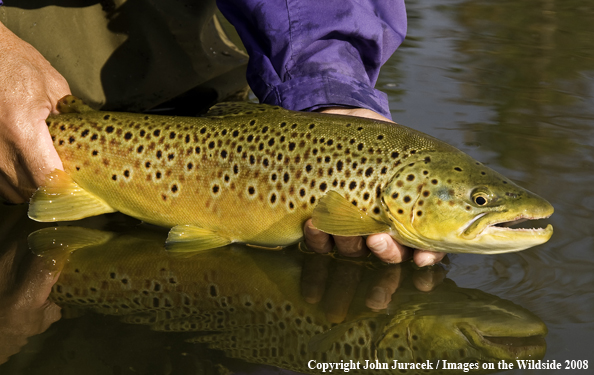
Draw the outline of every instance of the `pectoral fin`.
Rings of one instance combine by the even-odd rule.
[[[52,228],[45,228],[31,233],[28,237],[28,241],[29,247],[34,254],[45,257],[54,258],[60,258],[76,250],[90,246],[103,244],[109,241],[113,237],[113,233],[85,228],[75,227],[56,227]]]
[[[322,197],[313,212],[312,217],[312,223],[318,229],[329,234],[341,236],[358,236],[374,234],[388,231],[391,227],[387,224],[373,219],[364,212],[360,210],[336,191],[330,191]]]
[[[169,233],[166,243],[167,250],[174,252],[193,252],[216,248],[230,244],[232,241],[217,234],[210,230],[190,225],[179,225],[172,228]]]
[[[68,174],[63,171],[56,169],[46,177],[45,185],[41,187],[36,191],[31,199],[28,214],[30,218],[37,221],[46,222],[64,221],[77,220],[88,217],[117,211],[100,198],[95,196],[81,188]]]

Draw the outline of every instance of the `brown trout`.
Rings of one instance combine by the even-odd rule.
[[[60,114],[46,119],[56,149],[63,162],[65,171],[54,171],[32,198],[28,216],[37,221],[65,221],[118,211],[152,224],[173,228],[167,240],[169,246],[181,250],[190,242],[193,250],[217,247],[236,242],[267,247],[285,246],[301,240],[303,223],[312,216],[315,226],[324,232],[342,236],[358,236],[386,232],[400,243],[414,248],[455,253],[497,253],[517,251],[546,242],[552,236],[552,226],[535,229],[514,229],[500,224],[549,217],[554,209],[547,201],[524,189],[460,151],[432,137],[401,125],[356,117],[288,111],[279,107],[244,103],[225,103],[214,106],[206,117],[192,118],[94,111],[70,95],[59,102]]]
[[[518,359],[539,359],[545,355],[547,327],[539,318],[518,305],[475,289],[460,288],[447,279],[430,292],[418,292],[410,279],[432,271],[414,270],[411,265],[388,265],[368,261],[357,266],[360,273],[346,317],[339,323],[329,321],[325,302],[333,302],[332,288],[328,287],[321,302],[316,304],[307,303],[301,293],[301,286],[307,279],[306,262],[320,260],[321,255],[309,256],[298,251],[259,252],[240,245],[186,256],[162,251],[163,234],[139,230],[116,233],[73,227],[44,228],[29,236],[31,250],[64,266],[50,296],[67,314],[80,316],[85,310],[120,317],[122,322],[145,325],[159,332],[187,332],[197,332],[197,337],[191,340],[225,352],[227,356],[307,373],[322,373],[309,367],[307,363],[328,363],[377,361],[392,365],[394,360],[405,363],[435,363],[445,360],[453,364],[511,361]],[[379,280],[399,275],[398,287],[386,309],[373,311],[365,305],[367,294]],[[355,263],[349,261],[332,260],[327,264],[330,282]],[[443,366],[429,373],[460,374],[464,371],[441,371]],[[404,371],[388,369],[377,371],[384,374],[398,374]],[[369,370],[360,369],[352,373],[368,374]],[[480,368],[470,373],[485,373]],[[344,286],[337,292],[344,295]]]

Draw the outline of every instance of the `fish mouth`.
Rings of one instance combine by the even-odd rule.
[[[550,208],[537,213],[529,214],[525,213],[517,214],[511,214],[508,212],[499,212],[483,213],[478,215],[469,222],[462,231],[461,236],[465,239],[490,248],[487,251],[492,254],[516,251],[521,250],[547,242],[553,234],[553,228],[550,223],[545,227],[514,227],[517,225],[529,221],[547,219],[552,215],[553,211],[552,205]]]

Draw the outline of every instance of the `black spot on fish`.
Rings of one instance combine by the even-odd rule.
[[[126,132],[128,133],[125,133],[124,137],[126,140],[130,140],[132,138],[133,134],[130,132]]]
[[[87,136],[89,134],[89,130],[87,129],[83,130],[81,133],[81,137],[83,137],[83,138]]]
[[[215,145],[215,143],[216,142],[213,141],[209,142],[208,147],[210,149],[214,149]]]
[[[283,176],[283,181],[286,183],[288,183],[290,179],[290,176],[288,172],[285,172]]]
[[[222,150],[220,153],[221,157],[223,158],[227,158],[227,152],[226,150]]]
[[[124,172],[124,176],[128,178],[130,176],[130,172],[129,170],[125,170]]]
[[[262,161],[262,163],[264,167],[268,167],[269,166],[269,162],[268,158],[264,158]]]
[[[117,180],[117,175],[113,174],[115,175],[112,175],[112,180],[115,181]]]
[[[364,192],[363,199],[364,200],[368,200],[370,196],[370,194],[366,192],[365,194]]]
[[[423,175],[427,175],[430,173],[426,170],[424,170],[423,173]]]
[[[280,152],[277,156],[277,160],[280,161],[282,161],[283,157],[283,154],[281,153]]]
[[[291,210],[294,209],[294,206],[293,202],[289,202],[289,207]]]
[[[204,127],[200,129],[200,134],[205,134],[206,132],[206,127]]]
[[[327,189],[327,185],[326,182],[322,182],[319,186],[319,189],[323,192]]]
[[[392,193],[391,198],[395,200],[396,199],[398,198],[399,194],[400,193],[394,192],[396,193]]]
[[[339,160],[336,165],[336,167],[339,172],[342,171],[343,167],[343,162]]]
[[[190,170],[193,168],[193,162],[192,164],[191,162],[187,164],[187,169]]]
[[[147,168],[150,168],[151,164],[150,161],[148,161],[145,163],[145,167]]]
[[[172,193],[176,193],[178,190],[178,186],[174,184],[174,185],[171,186],[171,189]]]
[[[93,156],[97,156],[98,155],[98,151],[97,150],[93,150],[92,153]]]
[[[218,193],[220,189],[218,185],[215,184],[214,186],[213,184],[212,191],[215,195],[216,194]]]
[[[395,159],[399,157],[399,153],[395,151],[393,152],[392,152],[391,156],[394,160]]]
[[[252,126],[255,125],[256,121],[254,120],[252,120],[248,123]]]
[[[365,172],[365,176],[368,177],[370,177],[371,176],[373,172],[373,168],[371,167],[369,167]]]
[[[236,149],[237,154],[238,153],[241,153],[243,149],[241,145],[238,145]]]
[[[254,155],[250,155],[249,157],[249,161],[251,165],[254,165],[256,161],[256,159]]]
[[[249,196],[250,195],[254,195],[255,193],[255,188],[253,186],[249,186],[248,189]]]
[[[142,152],[144,148],[141,144],[137,149],[137,153],[142,153]]]
[[[251,141],[255,138],[254,137],[253,135],[249,135],[247,138],[248,143],[249,142],[253,142]]]
[[[359,143],[357,147],[358,151],[361,151],[362,150],[364,146],[363,143]]]
[[[437,185],[438,184],[438,180],[436,179],[432,179],[431,182],[432,184]]]
[[[104,116],[103,119],[105,120],[109,120],[110,119],[110,115],[108,114]]]
[[[72,136],[70,136],[69,139],[69,144],[71,144],[75,142],[75,138]]]
[[[382,135],[378,135],[377,139],[380,140],[381,140],[385,137]]]
[[[91,136],[91,141],[94,141],[98,139],[98,133],[97,135],[96,133]]]
[[[233,167],[233,170],[234,174],[238,174],[239,172],[239,168],[237,164],[236,163]]]
[[[405,203],[409,203],[411,201],[411,197],[409,196],[405,196],[403,199],[403,200]]]
[[[313,204],[314,204],[316,200],[315,196],[312,196],[310,199],[310,203]]]
[[[113,126],[109,125],[111,126],[107,126],[105,129],[105,130],[107,133],[111,133],[115,130]]]
[[[349,183],[349,188],[351,191],[355,189],[357,185],[356,181],[351,181],[350,185]]]
[[[289,151],[293,151],[295,148],[296,144],[294,142],[290,142],[288,147]]]
[[[159,150],[156,152],[156,156],[158,160],[159,159],[162,157],[162,152],[163,151]]]
[[[161,130],[157,129],[155,131],[154,129],[153,135],[156,137],[160,135],[160,131]]]
[[[159,172],[156,172],[156,175],[155,175],[157,179],[160,179],[162,176],[161,172],[157,171]]]
[[[415,178],[416,177],[412,174],[409,174],[407,177],[407,181],[413,181]]]
[[[189,143],[190,141],[190,136],[188,133],[185,137],[185,143]]]
[[[463,171],[462,170],[461,168],[457,167],[456,167],[453,169],[459,172]]]
[[[312,129],[315,127],[315,124],[310,124],[308,128],[311,130]]]
[[[275,142],[275,139],[274,138],[270,138],[268,142],[269,147],[270,146],[273,146]]]
[[[168,160],[170,161],[174,159],[175,155],[175,154],[172,153],[168,155]]]
[[[270,197],[270,201],[273,205],[276,201],[276,194],[273,193]]]
[[[375,207],[373,210],[373,213],[376,214],[376,215],[380,213],[380,209],[379,207]]]
[[[174,132],[170,132],[169,138],[172,139],[174,139],[176,137],[176,133]]]
[[[234,137],[237,137],[239,135],[239,131],[238,130],[234,130],[232,133],[233,138]]]

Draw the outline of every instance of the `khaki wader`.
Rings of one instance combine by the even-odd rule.
[[[247,91],[245,76],[247,56],[228,40],[215,14],[216,9],[215,0],[64,0],[58,1],[44,0],[8,1],[0,9],[0,21],[21,38],[38,49],[68,81],[73,94],[82,98],[94,108],[109,110],[143,111],[161,105],[183,103],[197,112],[217,102],[246,95]]]

